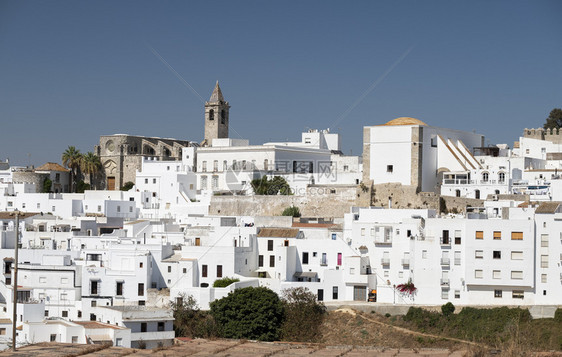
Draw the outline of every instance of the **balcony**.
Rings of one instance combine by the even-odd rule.
[[[390,265],[390,258],[381,258],[381,265],[386,266]]]
[[[444,278],[440,279],[440,285],[443,286],[449,286],[450,284],[449,279],[447,278]]]
[[[450,266],[450,259],[448,258],[441,258],[441,262],[440,260],[441,266],[446,266],[446,267]]]
[[[405,266],[409,266],[410,264],[410,259],[408,258],[403,258],[401,261],[402,265]]]

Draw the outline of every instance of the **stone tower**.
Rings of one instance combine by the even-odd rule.
[[[203,145],[208,146],[212,146],[212,139],[219,138],[228,138],[229,118],[229,110],[230,106],[229,103],[224,100],[218,81],[217,81],[211,97],[205,104],[205,138]]]

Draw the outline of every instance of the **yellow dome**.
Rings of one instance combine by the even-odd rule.
[[[407,117],[400,117],[390,121],[383,125],[393,126],[400,125],[420,125],[427,126],[427,124],[422,121],[415,118]]]

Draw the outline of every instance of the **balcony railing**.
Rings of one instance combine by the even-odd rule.
[[[448,258],[441,258],[441,265],[444,266],[450,266],[450,259]]]
[[[441,279],[440,280],[440,285],[443,286],[449,286],[450,282],[449,284],[449,279],[447,278],[443,278]]]
[[[381,264],[384,265],[390,265],[390,258],[381,258]]]

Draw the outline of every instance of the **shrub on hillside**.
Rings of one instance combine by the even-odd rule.
[[[285,314],[285,319],[281,328],[281,335],[284,340],[296,342],[317,342],[321,336],[321,326],[325,316],[326,308],[323,303],[318,301],[315,294],[305,287],[297,287],[283,290],[282,298]]]
[[[455,306],[450,302],[447,303],[441,306],[441,310],[443,315],[446,316],[448,316],[454,313],[455,310]]]
[[[217,329],[213,318],[208,312],[199,310],[196,301],[191,295],[182,294],[170,304],[173,311],[174,321],[173,325],[176,337],[207,338],[217,336]]]

